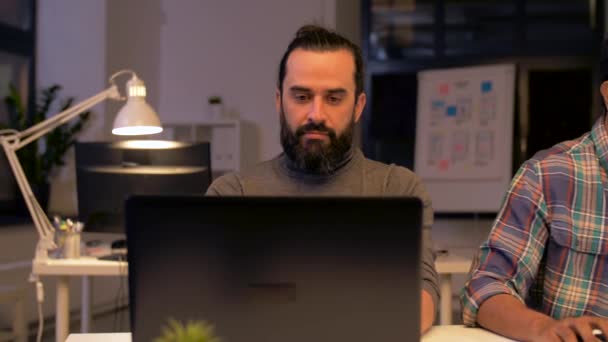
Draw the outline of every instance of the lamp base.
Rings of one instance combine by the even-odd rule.
[[[52,240],[52,236],[49,240],[49,238],[40,238],[36,246],[34,261],[45,261],[49,259],[49,251],[52,250],[56,249],[57,247],[56,243]]]

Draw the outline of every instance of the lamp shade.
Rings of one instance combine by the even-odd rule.
[[[116,135],[136,135],[153,134],[162,132],[162,129],[160,121],[157,115],[151,107],[147,104],[143,98],[132,98],[130,97],[118,113],[114,121],[112,133]]]
[[[127,83],[128,93],[128,98],[126,103],[120,110],[116,116],[113,125],[112,133],[116,135],[141,135],[161,133],[163,129],[157,114],[145,100],[146,92],[145,86],[141,80],[135,76]]]

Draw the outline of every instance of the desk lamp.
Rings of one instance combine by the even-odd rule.
[[[152,108],[145,102],[146,90],[144,84],[132,70],[122,70],[109,77],[110,87],[91,97],[23,131],[10,130],[0,130],[0,141],[16,180],[39,236],[35,254],[34,262],[48,260],[48,251],[56,248],[54,240],[54,229],[44,211],[35,197],[19,162],[16,151],[31,143],[56,128],[76,117],[84,111],[107,99],[120,100],[126,100],[126,104],[119,111],[114,121],[112,133],[116,135],[139,135],[161,133],[162,129],[159,118]],[[116,77],[126,73],[133,75],[126,85],[127,91],[127,98],[121,96],[115,83]]]

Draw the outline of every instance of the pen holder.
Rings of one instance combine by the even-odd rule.
[[[81,236],[80,232],[60,232],[58,235],[57,244],[61,252],[61,257],[68,259],[76,259],[80,257]]]
[[[80,257],[80,250],[81,234],[74,232],[67,233],[64,248],[64,258],[76,259]]]

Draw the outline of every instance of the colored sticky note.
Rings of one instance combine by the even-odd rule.
[[[453,117],[457,115],[457,107],[455,106],[448,106],[446,110],[447,117],[448,116]]]
[[[492,81],[483,81],[481,84],[481,92],[483,93],[487,93],[492,91],[493,86]]]
[[[439,85],[439,93],[442,95],[448,95],[449,93],[449,84],[447,83],[443,83]]]
[[[445,104],[445,102],[441,100],[436,100],[432,101],[432,107],[435,108],[443,107]]]

